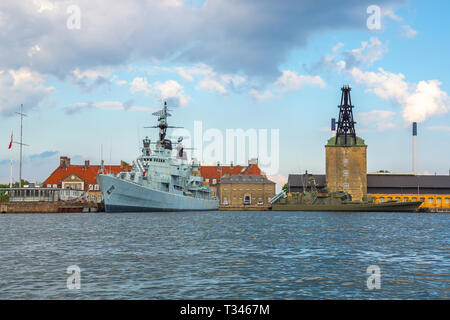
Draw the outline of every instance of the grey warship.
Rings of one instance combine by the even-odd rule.
[[[177,211],[218,210],[218,199],[212,196],[210,186],[204,183],[199,171],[200,164],[194,160],[189,163],[186,158],[186,153],[182,145],[182,137],[178,138],[178,144],[176,150],[176,157],[172,156],[173,150],[171,140],[166,138],[167,129],[176,127],[169,126],[167,119],[171,115],[168,111],[166,101],[162,110],[152,113],[158,117],[158,125],[149,128],[159,128],[159,140],[154,143],[147,137],[143,141],[142,153],[133,163],[131,171],[123,171],[116,175],[112,174],[101,173],[97,176],[97,180],[104,197],[105,212],[130,212]],[[152,151],[151,144],[155,145]]]

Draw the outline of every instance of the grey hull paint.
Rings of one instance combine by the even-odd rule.
[[[133,182],[121,180],[120,178],[110,175],[99,174],[97,179],[103,194],[105,203],[105,208],[106,212],[125,212],[178,211],[197,211],[218,210],[218,200],[212,199],[203,199],[160,191],[148,188]],[[114,185],[114,190],[108,194],[108,192]]]

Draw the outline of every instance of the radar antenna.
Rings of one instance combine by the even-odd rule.
[[[159,140],[162,144],[164,141],[166,136],[167,128],[181,128],[183,127],[170,126],[168,125],[167,118],[172,115],[167,111],[171,111],[167,108],[167,103],[165,100],[163,109],[157,111],[152,113],[152,115],[157,116],[159,124],[157,126],[145,127],[143,128],[158,128],[160,129],[159,136]]]

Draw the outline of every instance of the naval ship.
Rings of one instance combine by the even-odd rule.
[[[210,185],[204,183],[199,171],[200,164],[194,160],[189,163],[186,158],[186,153],[182,144],[183,137],[179,137],[176,152],[176,157],[172,156],[172,141],[166,138],[166,132],[168,128],[177,128],[169,125],[167,119],[171,115],[168,111],[166,101],[162,110],[152,113],[158,117],[158,125],[150,128],[159,128],[159,140],[153,143],[147,136],[143,141],[142,153],[133,163],[131,171],[124,171],[117,174],[100,173],[96,178],[103,194],[106,212],[134,212],[208,210],[217,210],[219,202],[217,198],[212,196]],[[151,145],[155,145],[152,151]]]
[[[410,202],[390,201],[382,203],[374,203],[373,198],[369,195],[364,195],[362,201],[357,201],[353,200],[350,194],[344,191],[328,192],[326,186],[320,193],[317,189],[316,179],[306,172],[302,181],[307,181],[303,188],[303,193],[287,194],[283,191],[270,200],[272,205],[271,210],[276,211],[327,211],[350,212],[416,212],[422,203],[421,201]]]

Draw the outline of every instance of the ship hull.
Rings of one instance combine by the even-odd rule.
[[[325,211],[348,212],[414,212],[418,209],[422,202],[402,202],[367,204],[353,204],[331,205],[326,205],[290,204],[272,204],[272,211]]]
[[[99,175],[97,179],[104,198],[106,212],[139,212],[184,211],[206,211],[218,209],[218,200],[210,199],[202,199],[193,197],[174,194],[148,188],[132,182],[125,181],[113,176],[105,175]]]

